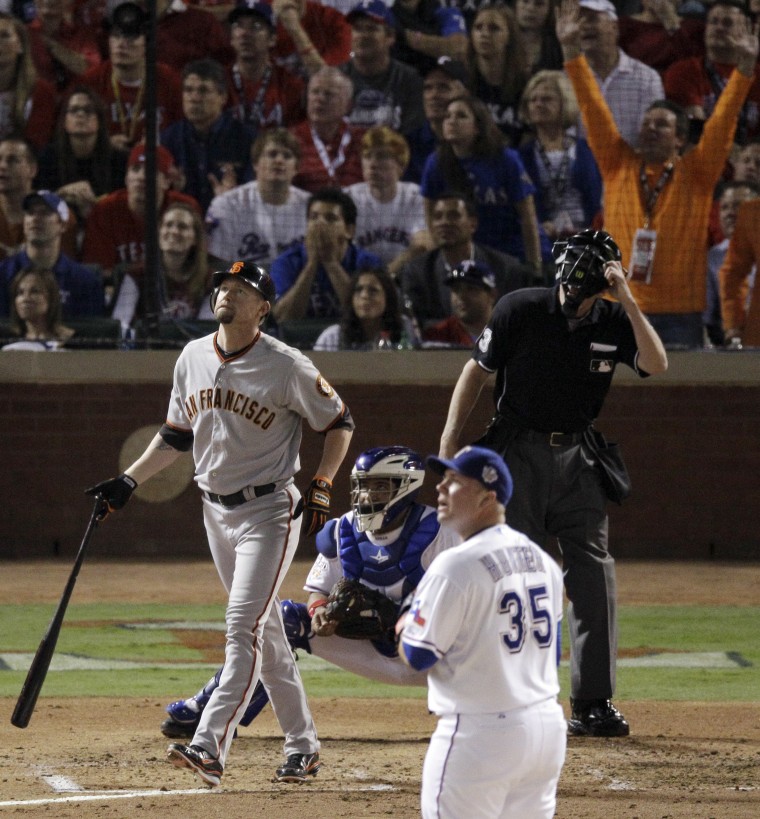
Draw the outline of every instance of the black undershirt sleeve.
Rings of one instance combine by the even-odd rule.
[[[168,445],[177,450],[183,452],[190,450],[192,448],[194,436],[192,430],[183,430],[177,429],[165,423],[159,431],[160,436]]]

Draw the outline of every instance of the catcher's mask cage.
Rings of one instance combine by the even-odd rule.
[[[561,283],[567,297],[572,294],[572,301],[578,304],[585,299],[600,293],[609,286],[604,274],[604,268],[608,262],[621,260],[621,253],[616,243],[608,233],[589,229],[574,235],[563,241],[554,242],[552,250],[556,265],[555,279]]]
[[[413,503],[423,484],[425,469],[421,456],[409,448],[401,446],[388,446],[367,450],[358,457],[351,473],[351,503],[356,528],[359,532],[374,531],[386,527]]]

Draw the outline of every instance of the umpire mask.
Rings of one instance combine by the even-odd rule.
[[[564,315],[568,318],[576,318],[581,302],[604,291],[609,285],[604,275],[604,267],[609,262],[622,260],[620,250],[610,235],[604,231],[586,230],[570,237],[565,241],[555,242],[552,252],[556,263],[556,278],[563,290],[564,298],[561,308]]]

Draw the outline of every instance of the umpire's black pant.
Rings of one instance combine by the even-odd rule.
[[[553,447],[549,434],[522,430],[515,436],[502,453],[514,479],[514,492],[506,511],[507,523],[543,547],[550,536],[556,537],[562,554],[565,589],[569,602],[567,611],[570,639],[571,695],[575,699],[609,699],[615,690],[617,642],[616,585],[614,560],[608,552],[608,532],[607,501],[593,458],[580,442]]]

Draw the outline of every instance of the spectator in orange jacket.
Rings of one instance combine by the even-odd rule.
[[[726,342],[731,345],[760,347],[760,298],[754,289],[750,300],[750,276],[760,263],[760,199],[755,199],[744,203],[740,206],[733,234],[730,240],[725,260],[719,273],[724,331]]]

